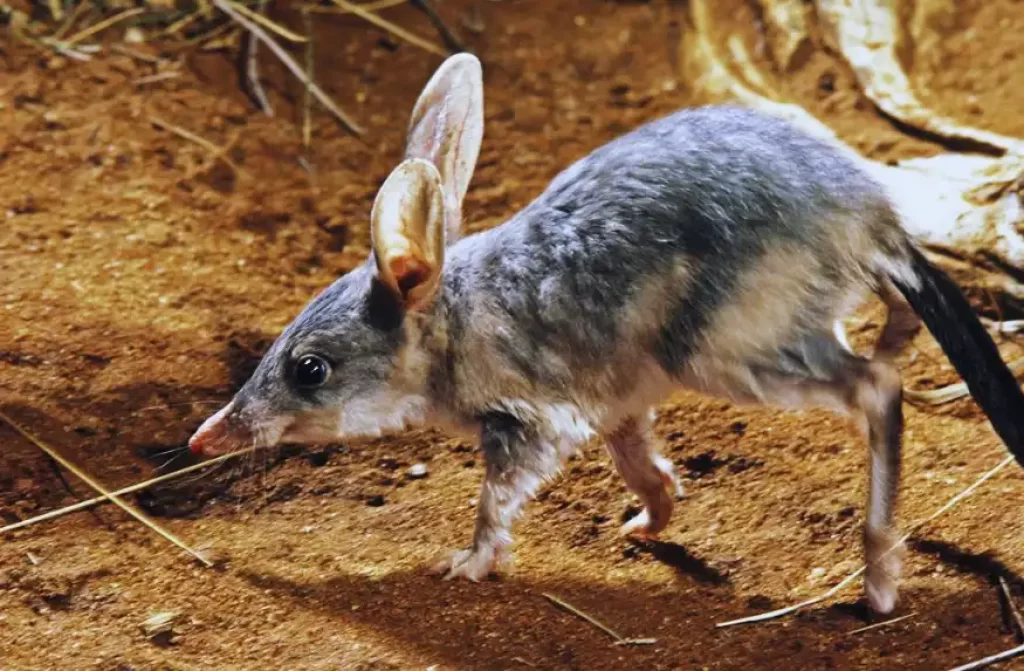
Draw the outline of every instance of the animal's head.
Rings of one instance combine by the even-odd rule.
[[[214,455],[250,446],[270,446],[285,442],[315,443],[398,430],[422,417],[425,409],[424,389],[429,363],[420,343],[421,316],[432,307],[439,288],[446,246],[458,237],[461,227],[461,205],[477,159],[483,130],[482,72],[477,58],[461,53],[446,60],[429,81],[416,104],[409,127],[404,161],[395,168],[378,192],[371,213],[372,253],[366,263],[336,281],[304,309],[271,346],[251,377],[228,404],[204,422],[189,441],[192,452]]]

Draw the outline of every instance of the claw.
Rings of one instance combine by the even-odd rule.
[[[650,520],[646,508],[619,528],[622,536],[634,538],[640,540],[657,540],[658,532],[650,531]]]
[[[449,557],[439,562],[432,567],[431,572],[436,575],[444,574],[442,579],[447,581],[459,578],[474,582],[478,582],[492,573],[498,564],[498,553],[492,548],[472,548],[452,552]]]

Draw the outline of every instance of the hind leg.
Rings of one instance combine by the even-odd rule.
[[[888,280],[883,280],[879,287],[878,295],[885,304],[888,310],[887,320],[875,347],[874,358],[879,359],[892,359],[903,351],[921,329],[923,323],[906,300]]]
[[[674,498],[682,496],[682,488],[674,467],[670,461],[658,453],[655,438],[651,435],[649,419],[632,417],[624,421],[613,431],[605,436],[608,449],[616,468],[625,481],[628,488],[640,498],[644,505],[644,510],[625,524],[622,528],[622,534],[653,538],[668,525],[674,507]]]
[[[882,614],[890,612],[895,606],[903,549],[897,546],[893,522],[901,467],[902,409],[902,387],[897,369],[885,359],[867,360],[849,353],[831,336],[806,338],[771,367],[760,366],[752,372],[756,381],[756,394],[765,402],[797,407],[823,404],[852,415],[866,436],[869,444],[869,481],[864,546],[867,568],[865,578],[866,593],[872,610]]]
[[[887,320],[876,343],[873,358],[891,360],[900,354],[919,332],[922,327],[922,322],[916,313],[899,291],[887,280],[882,280],[877,290],[877,294],[887,308]],[[833,335],[844,350],[853,354],[844,326],[838,319],[833,326]]]
[[[854,407],[859,414],[869,442],[869,480],[866,524],[864,532],[864,541],[866,565],[865,583],[868,599],[872,609],[882,615],[892,611],[896,602],[903,550],[894,530],[894,514],[901,468],[901,448],[903,425],[901,380],[898,372],[893,365],[880,359],[867,363],[862,363],[854,385]]]

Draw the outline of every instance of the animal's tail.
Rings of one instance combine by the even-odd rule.
[[[997,347],[959,288],[947,274],[929,262],[919,250],[911,244],[907,258],[912,277],[896,272],[887,273],[935,338],[956,370],[965,382],[970,394],[988,417],[997,433],[1020,464],[1024,466],[1024,394],[1014,376],[1001,357]]]

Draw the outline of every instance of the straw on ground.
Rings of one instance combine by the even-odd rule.
[[[213,563],[205,557],[187,545],[176,536],[139,511],[118,498],[90,476],[62,456],[55,450],[22,427],[0,410],[0,419],[7,423],[16,431],[55,461],[130,515],[167,540],[190,554],[207,567],[212,567]]]

